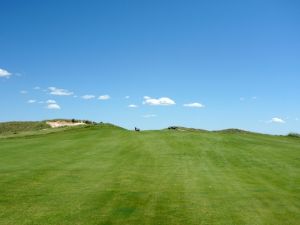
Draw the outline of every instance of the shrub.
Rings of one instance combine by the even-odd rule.
[[[300,134],[296,133],[289,133],[288,135],[289,137],[293,137],[300,138]]]

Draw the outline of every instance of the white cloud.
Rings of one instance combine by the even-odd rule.
[[[145,114],[147,115],[143,115],[142,117],[147,118],[152,118],[158,116],[155,114]]]
[[[45,102],[48,104],[56,104],[56,101],[54,100],[50,100],[52,99],[48,100]]]
[[[28,100],[27,102],[30,104],[32,104],[36,102],[36,100]]]
[[[110,96],[108,95],[102,95],[97,98],[100,100],[106,100],[110,99]]]
[[[93,99],[96,97],[93,95],[85,95],[80,98],[87,100]]]
[[[299,121],[299,118],[295,118],[296,121]]]
[[[125,99],[129,99],[131,97],[129,96],[125,96]]]
[[[74,93],[69,91],[65,89],[62,89],[54,87],[49,87],[48,89],[50,90],[50,94],[52,95],[63,96],[69,96],[74,94]]]
[[[0,77],[4,77],[9,78],[12,74],[6,70],[0,68]]]
[[[38,86],[37,86],[33,88],[35,89],[33,90],[38,90],[42,89]]]
[[[58,110],[62,108],[57,104],[58,103],[54,100],[50,99],[45,102],[47,104],[46,108],[49,109],[51,109]]]
[[[251,97],[246,97],[248,98],[244,97],[240,97],[239,100],[242,101],[246,101],[253,100],[254,101],[258,99],[258,97],[257,96],[253,96]]]
[[[155,106],[161,105],[162,106],[174,105],[176,104],[175,101],[167,97],[157,98],[159,99],[152,98],[148,96],[145,96],[144,99],[143,104],[145,104]]]
[[[138,106],[134,104],[131,104],[127,106],[130,108],[138,108]]]
[[[51,103],[53,104],[48,104],[47,107],[47,109],[51,109],[58,110],[62,108],[57,104],[55,103]]]
[[[205,106],[203,104],[195,102],[196,103],[190,103],[182,105],[185,107],[200,108],[204,108]]]
[[[20,93],[21,94],[27,94],[29,92],[25,90],[21,90]]]
[[[286,123],[283,119],[276,117],[273,118],[268,122],[273,123],[278,123],[282,124]]]

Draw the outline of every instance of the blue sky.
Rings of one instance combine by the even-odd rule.
[[[129,128],[137,126],[143,129],[158,129],[173,125],[179,125],[212,130],[232,127],[274,134],[284,134],[290,132],[300,132],[300,2],[290,0],[252,1],[140,1],[129,0],[109,1],[31,1],[0,0],[0,31],[0,121],[21,120],[38,120],[54,118],[80,118],[114,123]]]

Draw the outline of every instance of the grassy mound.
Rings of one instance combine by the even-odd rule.
[[[0,135],[4,135],[15,134],[22,132],[32,131],[36,131],[49,128],[51,127],[45,122],[2,122],[4,123],[0,123]]]
[[[192,132],[194,131],[176,132],[170,130],[158,131],[133,132],[106,124],[102,125],[68,129],[48,134],[0,139],[0,224],[11,225],[28,224],[67,225],[120,224],[124,225],[159,224],[208,224],[221,225],[236,224],[250,225],[257,224],[287,225],[300,224],[300,140],[295,138],[246,133]]]
[[[248,134],[253,133],[255,132],[245,131],[245,130],[230,128],[232,129],[229,129],[214,131],[215,132],[229,134]]]

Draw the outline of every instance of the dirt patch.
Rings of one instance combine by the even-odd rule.
[[[65,121],[47,121],[49,122],[45,122],[53,128],[61,127],[70,126],[74,126],[85,125],[85,123],[81,122],[76,122],[76,123]]]

